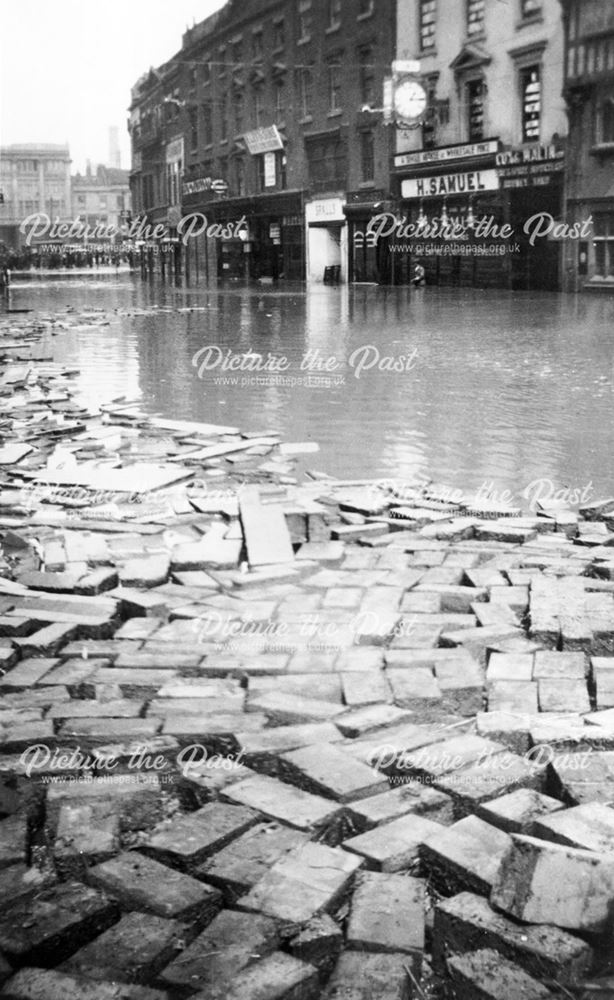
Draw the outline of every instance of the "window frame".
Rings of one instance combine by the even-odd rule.
[[[523,143],[540,142],[542,119],[542,102],[543,90],[542,67],[540,62],[520,67],[519,71],[520,111],[521,137]],[[527,112],[528,101],[528,89],[532,84],[530,78],[533,73],[537,73],[538,96],[537,97],[537,112]],[[529,134],[532,130],[531,123],[536,124],[536,134]]]
[[[437,8],[437,0],[418,0],[418,35],[420,50],[421,53],[432,53],[436,46]],[[432,25],[432,30],[429,35],[431,40],[430,44],[425,44],[425,35],[429,25]],[[426,13],[433,14],[432,20],[425,21],[425,11],[426,7],[431,9]]]

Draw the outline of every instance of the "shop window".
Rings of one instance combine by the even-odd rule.
[[[372,130],[360,133],[361,170],[362,178],[362,182],[372,181],[375,174],[374,137]]]
[[[542,0],[521,0],[521,15],[523,19],[535,17],[542,13]]]
[[[359,61],[360,92],[362,105],[375,105],[377,100],[374,55],[372,47],[366,47],[359,50],[358,56]]]
[[[467,6],[466,10],[467,20],[467,36],[474,37],[484,33],[485,19],[485,0],[467,0]]]
[[[341,0],[328,0],[328,30],[335,30],[339,28],[341,24]]]
[[[285,42],[285,23],[283,19],[274,22],[273,27],[273,51],[277,51],[284,48]]]
[[[614,213],[597,213],[594,218],[595,277],[605,279],[614,279]]]
[[[298,72],[298,92],[300,116],[303,118],[310,117],[312,113],[313,93],[313,77],[312,70],[308,67],[303,67]]]
[[[522,127],[522,137],[524,142],[539,141],[540,135],[541,107],[541,90],[540,69],[538,65],[521,70]]]
[[[423,52],[435,47],[436,15],[436,0],[420,0],[419,13],[419,25],[420,47]]]
[[[468,142],[480,142],[484,137],[484,118],[485,86],[483,80],[479,79],[468,82],[466,87],[468,125]]]
[[[312,5],[311,0],[298,0],[298,42],[305,42],[310,41],[312,24]]]
[[[327,76],[328,86],[328,105],[329,113],[334,113],[341,110],[341,66],[337,56],[336,59],[328,64],[328,72]]]

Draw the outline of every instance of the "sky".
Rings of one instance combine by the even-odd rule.
[[[222,0],[79,0],[0,0],[0,144],[43,142],[69,143],[73,172],[84,171],[88,158],[94,164],[109,161],[109,126],[118,125],[123,167],[129,168],[129,140],[126,125],[131,86],[150,67],[164,62],[180,49],[182,32],[223,6]]]

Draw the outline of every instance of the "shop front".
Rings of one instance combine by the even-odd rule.
[[[375,239],[369,228],[370,222],[377,214],[394,208],[387,194],[381,191],[374,191],[369,201],[365,200],[365,191],[360,192],[348,192],[344,212],[347,220],[348,230],[348,282],[353,283],[368,283],[389,284],[394,283],[395,274],[394,259],[390,252],[389,238]]]
[[[348,229],[343,197],[321,197],[305,203],[305,222],[307,253],[307,280],[313,282],[347,282],[347,249]]]

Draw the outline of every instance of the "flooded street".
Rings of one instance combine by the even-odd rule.
[[[614,302],[610,297],[571,296],[462,289],[355,287],[259,287],[180,288],[121,272],[109,275],[34,278],[14,283],[10,308],[63,313],[68,307],[135,311],[141,315],[121,315],[107,325],[74,330],[43,342],[41,351],[81,369],[79,390],[91,404],[122,395],[139,399],[142,409],[175,418],[230,424],[255,432],[279,433],[284,440],[319,442],[320,453],[309,457],[309,467],[346,478],[425,475],[448,487],[478,489],[485,481],[517,495],[535,479],[548,479],[558,488],[582,489],[592,483],[591,498],[614,494],[613,432]],[[251,351],[269,359],[269,371],[224,369],[222,362]]]

